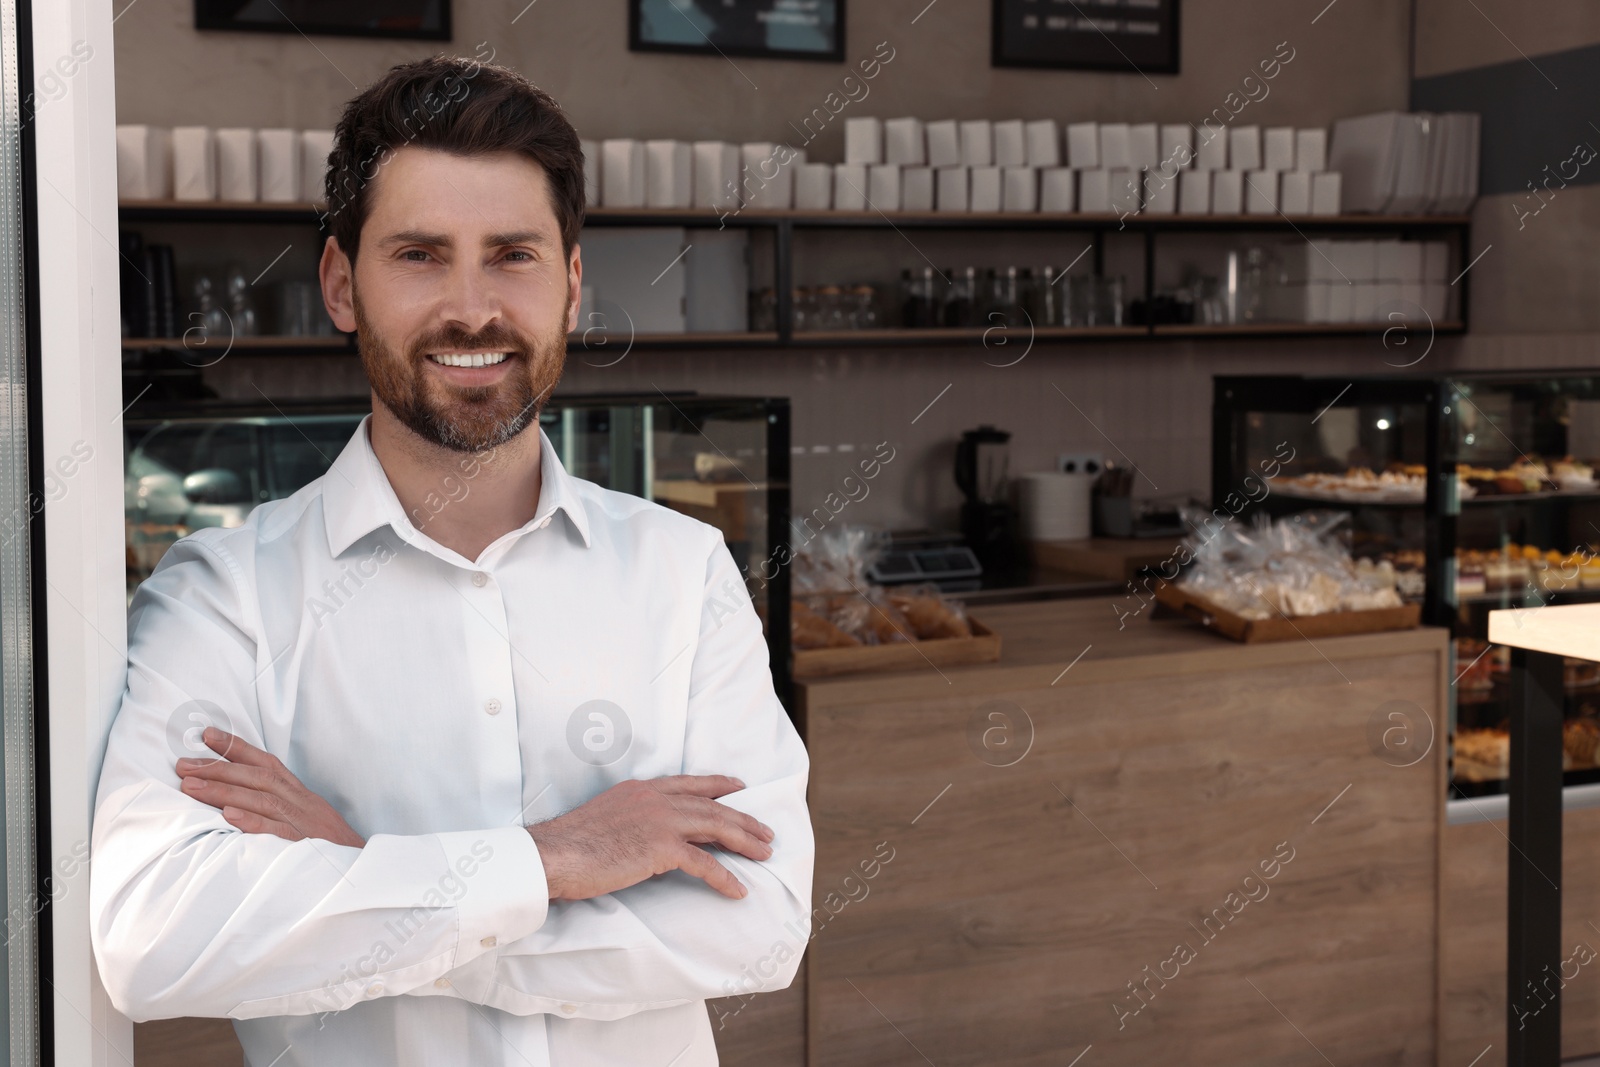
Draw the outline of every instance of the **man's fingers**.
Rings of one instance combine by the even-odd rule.
[[[196,778],[242,786],[265,792],[272,792],[275,782],[270,773],[264,768],[222,760],[212,760],[202,761],[182,759],[177,762],[177,771],[181,779]]]
[[[258,813],[229,805],[222,809],[223,816],[229,823],[245,833],[260,833],[271,834],[290,841],[300,841],[304,836],[291,825],[266,818]]]
[[[182,791],[187,795],[217,808],[235,808],[277,824],[286,826],[293,830],[293,835],[278,834],[297,841],[303,834],[294,825],[297,820],[289,804],[275,794],[225,782],[186,776],[181,783]]]
[[[716,844],[756,860],[769,859],[773,852],[761,834],[762,824],[749,816],[711,801],[698,798],[685,798],[679,801],[682,820],[680,831],[686,840],[699,844]]]
[[[703,849],[690,845],[685,845],[679,867],[687,873],[701,879],[718,892],[733,899],[741,899],[746,896],[748,891],[732,873]]]
[[[699,833],[712,836],[732,830],[737,831],[759,842],[770,842],[774,836],[771,829],[752,816],[733,808],[702,798],[679,798],[674,804],[680,815],[685,817],[685,833]]]
[[[202,740],[206,746],[223,757],[233,762],[266,768],[272,766],[274,759],[270,754],[249,744],[236,736],[215,727],[207,727],[202,734]]]
[[[721,775],[678,775],[652,779],[649,783],[665,794],[692,796],[714,799],[747,788],[740,779]]]

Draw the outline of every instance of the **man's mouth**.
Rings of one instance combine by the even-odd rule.
[[[510,352],[474,352],[472,353],[429,353],[427,359],[441,365],[452,367],[480,367],[496,365],[509,358]]]

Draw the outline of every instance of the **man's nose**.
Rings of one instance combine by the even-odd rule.
[[[493,281],[477,263],[458,263],[452,266],[446,278],[446,287],[442,311],[444,319],[457,323],[469,333],[475,333],[501,315],[501,301]]]

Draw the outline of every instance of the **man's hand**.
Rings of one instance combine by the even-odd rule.
[[[726,896],[740,899],[749,891],[701,845],[717,845],[757,861],[771,857],[772,830],[749,815],[715,802],[717,798],[744,788],[744,782],[728,777],[683,775],[620,783],[562,816],[529,826],[544,864],[551,899],[582,900],[619,890],[672,870],[681,870],[702,880]]]
[[[243,832],[272,834],[293,841],[311,837],[361,848],[366,841],[354,832],[338,812],[288,771],[278,758],[216,728],[208,726],[201,736],[207,747],[226,758],[214,760],[178,759],[176,767],[184,794],[221,809],[225,819]]]

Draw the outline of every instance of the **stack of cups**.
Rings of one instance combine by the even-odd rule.
[[[1087,473],[1031,472],[1022,475],[1018,480],[1018,501],[1024,539],[1032,541],[1084,540],[1091,535],[1091,490],[1095,475]]]

